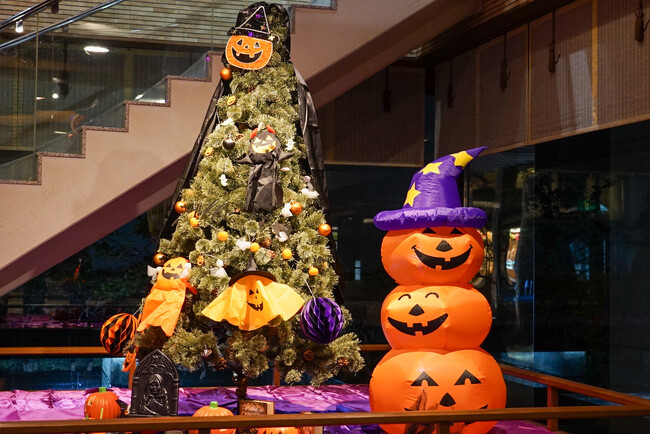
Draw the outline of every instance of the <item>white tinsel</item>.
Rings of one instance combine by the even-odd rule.
[[[158,274],[162,269],[160,266],[156,268],[150,267],[152,266],[147,266],[147,275],[152,278]]]
[[[216,267],[215,267],[211,269],[210,270],[211,275],[217,277],[224,278],[228,277],[228,276],[224,268],[224,264],[222,260],[218,260],[216,263]]]
[[[286,147],[285,147],[287,151],[289,151],[293,150],[295,143],[293,139],[289,139],[287,142]]]
[[[314,199],[318,197],[319,196],[318,192],[317,192],[313,190],[309,190],[308,188],[304,188],[302,189],[301,190],[301,194],[302,193],[310,199]]]
[[[293,216],[293,213],[291,211],[291,204],[289,203],[285,203],[283,208],[281,211],[281,215],[284,217],[289,217]]]
[[[289,238],[286,232],[282,231],[280,231],[277,235],[279,241],[282,242],[286,241]]]
[[[248,250],[250,249],[251,243],[251,242],[244,240],[246,239],[241,238],[237,240],[236,244],[237,248],[243,251]]]
[[[228,182],[228,180],[225,174],[222,174],[219,179],[222,186],[227,186]]]

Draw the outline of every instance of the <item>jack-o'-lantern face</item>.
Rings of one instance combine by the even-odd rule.
[[[259,288],[249,288],[248,291],[247,303],[253,310],[258,311],[263,311],[264,305],[262,297],[260,293]]]
[[[177,257],[169,260],[164,264],[157,277],[156,283],[156,287],[162,290],[166,290],[178,288],[176,281],[180,279],[186,282],[190,272],[191,264],[187,259],[181,257]]]
[[[257,153],[270,153],[280,146],[280,142],[277,136],[267,131],[263,131],[259,133],[251,140],[250,145],[252,152]]]
[[[226,58],[229,64],[235,67],[247,70],[255,70],[260,69],[267,65],[273,53],[273,42],[269,40],[243,35],[232,35],[228,41],[225,50]]]
[[[468,283],[480,269],[484,254],[484,243],[479,233],[475,228],[463,227],[430,227],[413,230],[401,230],[389,231],[383,239],[381,251],[383,265],[388,274],[400,284],[404,285],[415,284],[431,285],[450,284],[456,284],[463,285]]]
[[[501,408],[505,407],[506,389],[502,374],[498,365],[492,357],[481,349],[465,349],[452,352],[425,350],[418,351],[400,350],[390,351],[375,368],[370,383],[370,404],[373,412],[428,410],[468,410]],[[486,433],[496,422],[477,422],[473,423],[457,422],[451,426],[451,433]],[[417,427],[401,424],[380,425],[388,433],[431,433],[434,429],[433,425],[421,425]]]
[[[479,347],[491,328],[492,314],[489,304],[482,294],[469,286],[464,287],[452,286],[436,286],[424,287],[417,285],[410,286],[398,286],[385,298],[381,308],[381,323],[384,334],[393,349],[409,348],[414,349],[430,348],[452,350]]]

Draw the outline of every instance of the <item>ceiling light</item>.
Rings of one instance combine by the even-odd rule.
[[[41,96],[37,96],[36,99],[37,101],[44,100],[45,100],[45,97]]]
[[[109,52],[109,49],[101,46],[85,46],[83,50],[87,53],[85,54],[98,53],[105,53]]]
[[[55,92],[55,93],[52,94],[52,98],[54,99],[58,99],[59,98],[59,94]]]
[[[15,25],[15,29],[17,33],[23,33],[24,31],[24,27],[23,22],[22,20],[18,20]]]

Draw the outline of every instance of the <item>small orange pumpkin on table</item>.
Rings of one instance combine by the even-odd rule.
[[[199,408],[193,415],[193,417],[224,417],[233,416],[232,412],[226,408],[218,406],[218,402],[212,401],[209,405]],[[225,428],[219,429],[210,429],[210,434],[231,434],[235,433],[235,429]],[[196,434],[200,432],[197,430],[189,430],[189,434]]]
[[[118,396],[113,392],[108,390],[104,387],[99,387],[98,391],[90,394],[87,396],[84,406],[84,417],[88,419],[110,419],[120,417],[122,411],[118,401]]]
[[[257,433],[260,434],[301,434],[300,430],[296,427],[267,427],[265,428],[259,428]]]

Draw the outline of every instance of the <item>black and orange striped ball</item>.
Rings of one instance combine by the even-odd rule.
[[[115,356],[122,356],[124,348],[133,337],[135,333],[138,323],[137,319],[132,315],[127,313],[119,313],[109,318],[103,325],[100,331],[100,340],[103,346],[110,355]]]

